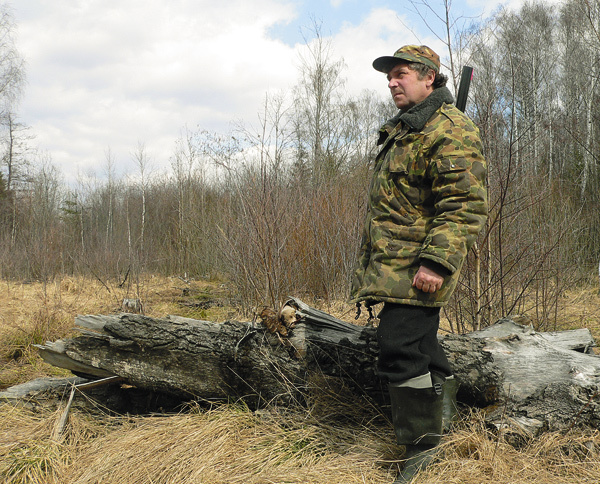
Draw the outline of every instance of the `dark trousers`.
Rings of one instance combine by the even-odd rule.
[[[378,316],[379,322],[377,333],[380,353],[378,360],[378,369],[381,376],[387,379],[391,383],[399,383],[430,372],[445,377],[452,374],[447,358],[437,339],[437,333],[439,326],[439,308],[433,308],[386,303]]]

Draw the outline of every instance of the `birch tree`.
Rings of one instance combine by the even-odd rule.
[[[2,137],[3,151],[1,155],[2,159],[2,165],[5,171],[5,180],[6,188],[9,192],[13,187],[14,180],[20,167],[19,163],[24,161],[19,152],[19,143],[23,125],[17,122],[15,113],[17,105],[22,93],[25,77],[24,63],[16,47],[13,33],[14,29],[14,21],[8,5],[1,3],[0,8],[0,126],[3,130]]]

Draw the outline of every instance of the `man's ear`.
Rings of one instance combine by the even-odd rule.
[[[436,74],[434,70],[432,69],[430,69],[426,77],[426,85],[428,88],[432,86],[434,82]]]

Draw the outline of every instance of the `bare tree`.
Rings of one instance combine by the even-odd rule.
[[[140,257],[144,258],[145,252],[145,239],[147,208],[147,195],[150,184],[151,166],[151,162],[148,156],[144,143],[139,142],[136,150],[132,153],[133,161],[138,169],[139,177],[138,184],[141,198],[140,221],[139,244],[138,243]]]
[[[32,153],[26,143],[33,138],[29,133],[29,127],[16,121],[16,116],[11,112],[6,112],[3,118],[3,126],[5,130],[4,145],[4,152],[2,158],[3,164],[6,170],[6,185],[7,191],[13,190],[16,183],[23,182],[29,163],[28,156]]]
[[[206,164],[201,155],[201,149],[197,142],[197,133],[190,131],[186,128],[181,137],[177,140],[174,153],[171,162],[176,193],[175,210],[177,214],[176,231],[178,235],[177,252],[177,271],[187,278],[192,271],[207,274],[211,272],[211,263],[214,268],[214,260],[210,258],[215,253],[214,234],[214,227],[210,225],[211,215],[211,208],[209,204],[209,183]]]
[[[344,115],[338,108],[341,103],[341,89],[345,81],[342,74],[345,65],[342,59],[335,60],[332,58],[331,41],[322,36],[320,26],[315,24],[313,30],[314,38],[310,41],[306,40],[306,46],[300,57],[300,81],[295,90],[294,109],[292,113],[295,131],[297,158],[308,157],[308,165],[312,179],[317,184],[326,181],[339,172],[340,168],[347,160],[347,140],[343,137]]]
[[[115,163],[114,156],[109,147],[105,153],[106,167],[105,165],[106,183],[106,191],[107,203],[106,220],[105,243],[105,251],[108,253],[112,244],[114,229],[114,214],[115,192]]]
[[[0,7],[0,124],[4,131],[2,140],[3,144],[2,163],[6,170],[6,187],[9,192],[12,188],[19,168],[19,164],[24,161],[21,150],[22,133],[25,127],[16,121],[15,108],[21,96],[25,78],[24,63],[15,45],[13,33],[14,23],[9,7],[3,3]]]
[[[24,80],[24,63],[18,51],[15,46],[13,34],[14,26],[14,21],[8,5],[2,4],[0,7],[0,93],[1,113],[3,114],[12,111],[11,106],[20,98]]]
[[[469,61],[464,57],[470,56],[473,33],[469,24],[473,23],[479,18],[474,16],[456,16],[452,0],[409,0],[414,12],[431,33],[446,46],[448,63],[442,63],[448,68],[455,94],[458,90],[458,85],[460,78],[461,66]],[[418,38],[416,31],[411,32]]]
[[[583,104],[581,112],[582,133],[574,135],[575,141],[582,154],[582,169],[580,183],[582,200],[588,191],[595,195],[600,186],[594,182],[598,172],[597,167],[600,162],[600,157],[597,153],[597,135],[600,118],[597,113],[597,102],[600,95],[600,33],[600,2],[589,0],[574,0],[563,7],[562,12],[562,20],[569,26],[565,30],[565,35],[569,37],[572,46],[576,49],[577,55],[573,57],[572,53],[565,52],[565,64],[569,65],[565,73],[564,83],[575,82],[579,88],[577,93],[579,102]],[[583,68],[584,74],[573,80],[572,69]]]
[[[26,252],[28,276],[46,281],[62,269],[60,254],[60,248],[61,226],[59,217],[63,186],[61,176],[59,172],[47,154],[40,154],[36,162],[36,170],[30,174],[28,196],[21,201],[24,202],[27,225],[22,237],[23,244]]]

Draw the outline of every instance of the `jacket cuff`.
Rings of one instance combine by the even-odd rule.
[[[444,278],[450,276],[451,272],[444,266],[430,259],[422,258],[420,260],[420,265],[425,267],[433,271]]]

